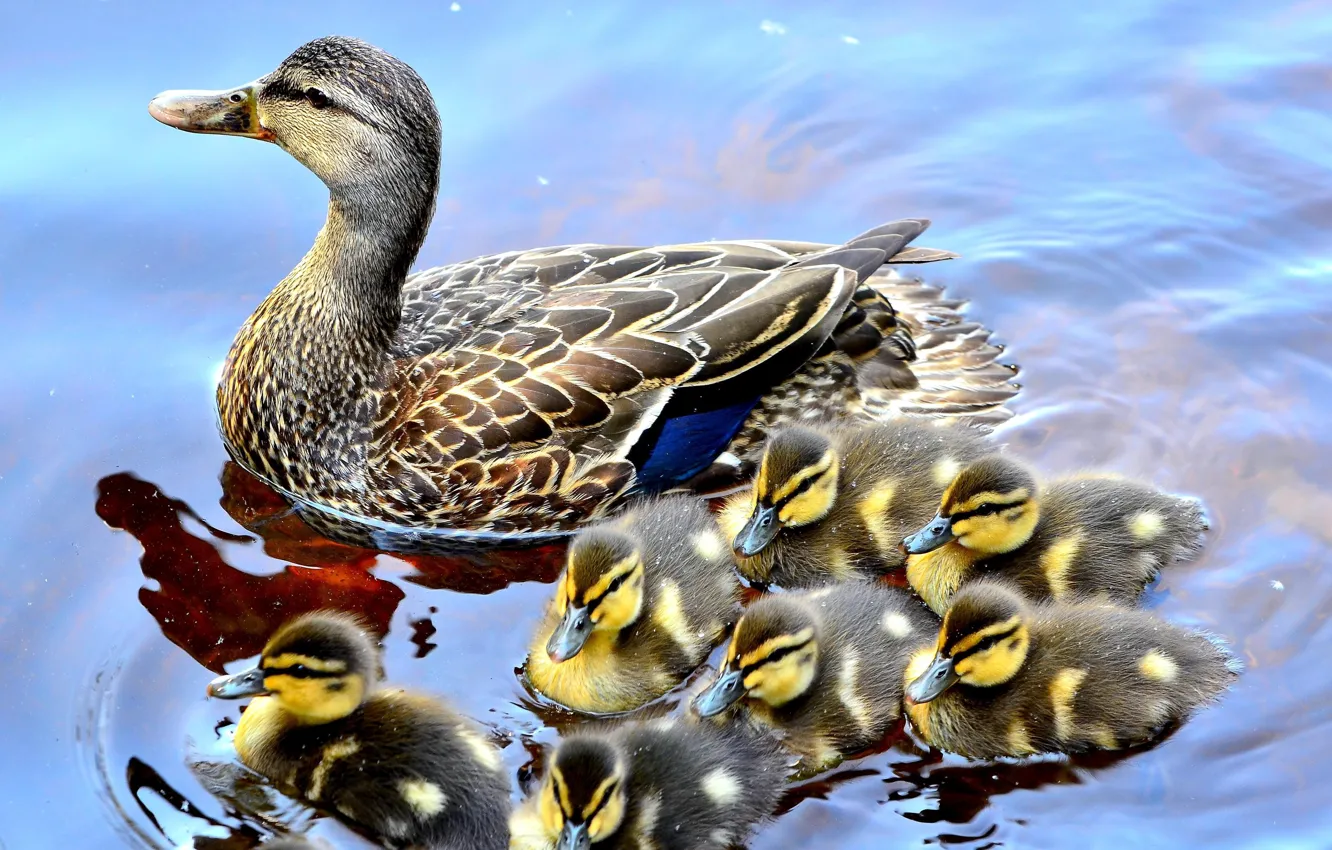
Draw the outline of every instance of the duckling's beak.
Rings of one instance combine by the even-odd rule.
[[[901,546],[906,553],[914,555],[927,553],[941,547],[954,539],[951,519],[936,515],[925,527],[903,539]]]
[[[770,544],[782,527],[776,517],[776,507],[758,506],[734,540],[733,547],[736,552],[745,557],[754,557]]]
[[[929,668],[909,685],[906,690],[906,700],[912,704],[928,703],[938,697],[960,678],[954,669],[952,658],[936,657]]]
[[[592,623],[587,607],[575,607],[571,605],[566,610],[564,617],[549,638],[546,649],[551,660],[557,663],[561,663],[576,656],[581,650],[592,632]]]
[[[586,823],[575,824],[569,821],[565,821],[554,850],[591,850],[591,840]]]
[[[248,696],[262,695],[267,693],[264,683],[264,672],[262,668],[257,667],[246,671],[232,675],[219,677],[210,682],[207,688],[208,696],[223,699],[236,699]]]
[[[705,718],[719,714],[739,700],[745,693],[742,671],[738,670],[726,671],[705,690],[694,699],[693,706],[699,716]]]
[[[257,81],[238,88],[219,91],[194,91],[176,90],[164,92],[153,99],[148,108],[151,116],[165,125],[189,132],[232,135],[274,141],[276,136],[261,124],[256,107],[256,98],[261,85]]]

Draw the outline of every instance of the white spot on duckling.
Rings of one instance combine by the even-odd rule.
[[[947,488],[956,477],[961,468],[960,463],[952,457],[946,457],[936,462],[931,471],[931,476],[934,484],[941,488]]]
[[[653,793],[642,797],[636,821],[637,833],[645,838],[651,836],[657,824],[662,803],[660,794]]]
[[[1164,528],[1165,518],[1160,512],[1152,510],[1144,510],[1133,514],[1129,520],[1129,530],[1137,540],[1145,542],[1153,539],[1160,535]]]
[[[725,544],[720,535],[713,531],[704,531],[695,536],[693,543],[697,554],[707,560],[718,560],[726,554]]]
[[[1139,664],[1139,668],[1144,677],[1158,682],[1171,682],[1177,677],[1178,667],[1175,661],[1159,649],[1152,649],[1143,656]]]
[[[912,628],[908,618],[897,611],[889,610],[884,615],[881,622],[882,629],[892,637],[898,639],[904,638],[911,634]]]
[[[349,737],[343,740],[335,742],[324,747],[321,760],[312,772],[309,786],[306,795],[311,801],[318,801],[322,795],[330,771],[337,760],[351,756],[358,752],[360,748],[359,741],[354,737]]]
[[[406,779],[399,783],[399,790],[404,799],[418,816],[423,819],[430,819],[442,811],[447,801],[447,797],[439,786],[431,782],[421,779]]]
[[[497,751],[477,733],[464,725],[460,725],[455,727],[460,739],[472,752],[477,762],[490,770],[497,771],[502,768],[501,760]]]
[[[704,776],[702,780],[702,787],[704,792],[713,803],[719,807],[727,807],[739,799],[742,790],[738,780],[723,768],[717,768]]]

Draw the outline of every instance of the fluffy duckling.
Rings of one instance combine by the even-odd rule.
[[[737,616],[740,590],[725,543],[705,503],[694,497],[681,495],[643,501],[614,522],[582,531],[570,544],[566,568],[558,582],[555,598],[536,633],[526,665],[528,679],[536,690],[571,709],[595,714],[628,711],[657,698],[684,680],[720,641]]]
[[[939,497],[960,467],[991,452],[979,430],[962,426],[941,426],[911,419],[868,425],[827,424],[815,428],[794,426],[775,429],[767,440],[752,490],[730,497],[718,518],[733,546],[739,571],[752,582],[790,587],[808,587],[864,575],[878,575],[900,567],[906,559],[899,547],[902,536],[920,526],[937,507]]]
[[[743,843],[755,825],[772,814],[788,771],[789,758],[774,741],[740,725],[714,725],[668,719],[642,723],[631,723],[606,731],[580,731],[562,741],[553,754],[539,792],[516,810],[511,826],[513,850],[614,850],[651,847],[657,850],[721,850]]]
[[[962,469],[943,494],[937,516],[901,542],[909,556],[906,573],[911,585],[937,614],[946,611],[951,596],[967,580],[984,575],[1003,579],[1034,600],[1089,597],[1132,606],[1162,566],[1195,553],[1208,524],[1199,500],[1170,495],[1143,484],[1110,477],[1080,477],[1054,481],[1041,493],[1032,470],[1012,457],[992,455]]]
[[[207,688],[211,696],[227,699],[256,695],[242,715],[233,740],[242,762],[289,793],[332,811],[397,846],[419,845],[460,850],[506,846],[510,787],[498,753],[471,722],[434,699],[397,690],[375,690],[380,671],[375,642],[354,618],[339,613],[321,612],[300,616],[278,629],[263,650],[258,667],[214,680]]]
[[[939,621],[903,590],[870,584],[838,584],[812,591],[766,595],[752,603],[736,625],[717,679],[693,701],[696,712],[705,718],[718,715],[732,705],[759,724],[776,730],[789,748],[800,756],[799,774],[808,775],[836,764],[841,758],[881,741],[901,715],[902,677],[911,656],[933,639]]]
[[[907,710],[914,726],[931,745],[966,756],[981,758],[1119,748],[1147,742],[1172,723],[1219,696],[1236,677],[1239,667],[1231,655],[1207,635],[1176,627],[1144,612],[1088,603],[1074,604],[1051,602],[1034,605],[1000,582],[983,581],[968,584],[954,596],[934,648],[918,652],[907,671]]]

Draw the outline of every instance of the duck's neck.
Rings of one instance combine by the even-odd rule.
[[[291,492],[353,493],[363,490],[366,448],[381,396],[390,385],[394,364],[390,349],[401,319],[403,282],[424,239],[434,205],[435,181],[407,187],[398,186],[377,191],[332,191],[327,219],[309,252],[257,308],[235,338],[217,393],[222,430],[232,452],[244,465]]]

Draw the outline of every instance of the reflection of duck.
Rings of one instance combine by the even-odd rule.
[[[1035,473],[1010,456],[993,455],[961,469],[944,494],[936,517],[902,542],[909,554],[906,577],[935,612],[943,613],[952,594],[968,579],[984,576],[1003,579],[1033,599],[1090,597],[1132,606],[1161,567],[1194,554],[1209,523],[1198,500],[1170,495],[1144,484],[1111,477],[1079,477],[1056,480],[1039,491]]]
[[[378,633],[383,634],[404,593],[397,585],[371,576],[361,563],[348,564],[336,558],[323,569],[288,568],[271,575],[255,576],[230,566],[212,542],[192,534],[181,520],[197,517],[187,504],[164,495],[157,486],[126,473],[116,473],[98,481],[97,515],[111,527],[129,531],[143,547],[141,562],[144,577],[158,586],[139,590],[139,601],[157,621],[165,636],[210,670],[220,671],[227,662],[257,654],[267,638],[285,620],[298,613],[329,608],[354,611]]]
[[[882,740],[901,716],[902,677],[912,653],[931,642],[939,621],[903,590],[857,583],[832,585],[819,590],[765,595],[751,604],[736,625],[717,679],[693,701],[695,710],[704,717],[717,716],[734,704],[747,717],[778,731],[786,745],[801,757],[800,773],[807,774],[825,768]]]
[[[835,423],[817,427],[787,426],[774,430],[766,440],[752,490],[729,498],[719,518],[735,549],[739,571],[752,581],[789,587],[805,587],[840,579],[881,574],[900,566],[905,561],[899,545],[903,534],[918,527],[935,509],[944,489],[959,467],[987,453],[981,430],[961,427],[940,427],[918,420],[902,420],[870,425]]]
[[[373,690],[379,676],[379,658],[369,633],[347,615],[323,612],[301,616],[280,628],[265,646],[257,668],[215,680],[209,687],[209,695],[229,699],[255,695],[236,728],[235,746],[242,763],[284,788],[396,844],[423,844],[443,848],[503,848],[506,843],[509,784],[498,753],[472,723],[438,701],[399,690]]]
[[[953,598],[934,649],[920,650],[908,669],[907,706],[913,725],[934,747],[978,758],[1118,748],[1144,743],[1221,694],[1236,677],[1236,660],[1208,636],[1176,627],[1144,612],[1103,605],[1049,603],[1032,607],[1018,593],[995,581],[966,584]]]
[[[579,711],[605,713],[634,709],[667,692],[695,669],[724,635],[737,613],[740,590],[726,545],[706,505],[694,496],[680,495],[642,501],[614,522],[582,530],[570,544],[567,564],[546,617],[539,626],[525,667],[534,688],[562,705]]]
[[[650,723],[631,723],[603,731],[583,729],[563,739],[554,751],[539,792],[516,810],[511,821],[513,850],[626,850],[651,847],[660,850],[723,850],[743,843],[754,826],[773,812],[787,771],[788,759],[773,742],[737,725],[713,725],[661,719]]]
[[[792,242],[718,242],[642,249],[587,245],[509,253],[407,275],[432,217],[438,180],[440,120],[426,85],[408,65],[354,38],[329,37],[307,43],[257,82],[225,92],[162,94],[149,107],[154,117],[176,128],[273,140],[323,179],[331,193],[328,221],[308,255],[273,291],[240,331],[225,365],[218,396],[223,435],[234,458],[284,492],[361,527],[369,539],[385,527],[451,528],[500,537],[565,528],[605,512],[635,482],[650,489],[684,481],[727,451],[740,455],[763,427],[810,411],[1002,416],[998,409],[1016,391],[982,328],[962,323],[937,291],[874,273],[886,262],[921,262],[947,258],[944,252],[907,247],[927,223],[908,219],[875,229],[840,247]]]

